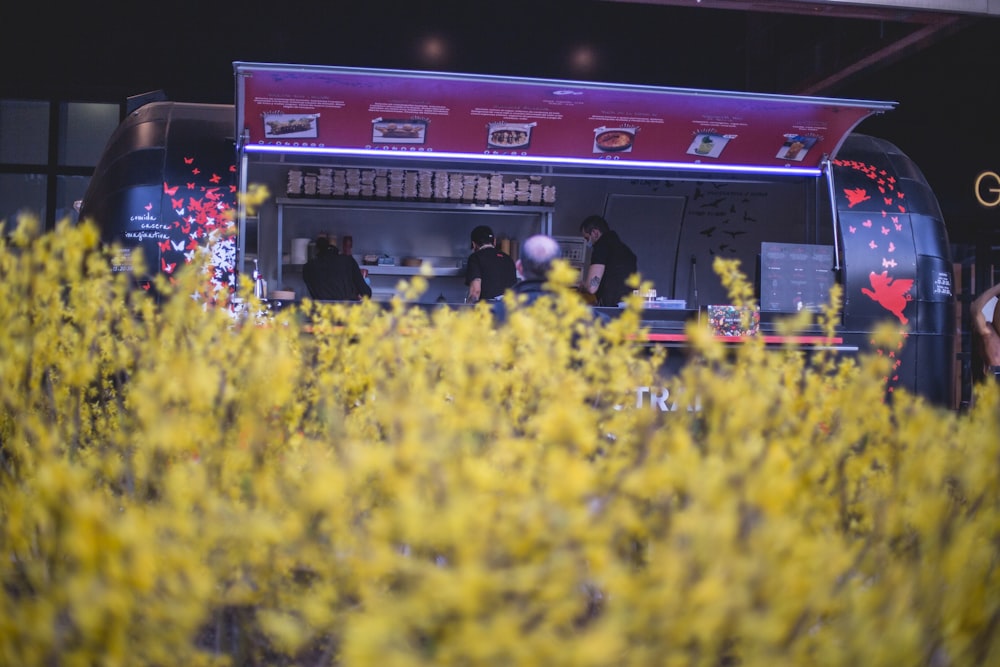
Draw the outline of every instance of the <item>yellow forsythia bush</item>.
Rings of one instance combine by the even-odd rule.
[[[265,316],[254,301],[243,318],[194,298],[202,276],[191,266],[157,288],[175,296],[158,304],[109,268],[108,255],[88,223],[38,235],[25,223],[4,231],[0,254],[0,665],[677,666],[756,665],[1000,665],[1000,397],[994,385],[977,387],[976,407],[966,415],[934,408],[901,391],[884,401],[885,357],[843,358],[749,344],[725,347],[694,326],[695,354],[677,377],[661,378],[662,353],[642,345],[638,302],[608,325],[587,325],[584,306],[567,292],[553,306],[514,311],[506,326],[494,326],[484,306],[463,310],[410,308],[402,302],[348,306],[310,303]],[[637,387],[667,386],[679,409],[666,413],[637,403]]]

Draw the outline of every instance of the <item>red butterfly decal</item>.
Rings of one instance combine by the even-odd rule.
[[[887,235],[890,233],[890,229],[884,226],[882,226],[881,229],[881,231],[883,235]]]
[[[176,195],[178,188],[178,186],[174,186],[172,189],[165,181],[163,185],[165,193],[171,196]]]
[[[894,252],[896,248],[894,244],[895,243],[890,242],[888,247],[888,251],[890,252]]]
[[[194,158],[190,158],[187,157],[183,158],[185,164],[193,164]]]
[[[153,206],[152,203],[147,203],[144,208],[148,211],[152,209]]]
[[[854,206],[870,199],[870,197],[864,189],[860,188],[856,188],[854,189],[845,189],[844,192],[848,200],[848,207],[853,208]]]
[[[201,173],[199,169],[198,168],[194,168],[192,171],[193,176],[194,175],[197,175]]]
[[[898,208],[901,213],[906,213],[906,209],[904,206],[900,205],[899,204]]]
[[[170,240],[166,239],[158,243],[158,246],[161,252],[166,252],[170,250]]]
[[[170,274],[175,270],[176,266],[176,262],[168,264],[162,257],[161,260],[161,268],[165,273]]]
[[[230,165],[229,168],[230,173],[235,173],[236,171],[236,166],[234,165]]]
[[[195,189],[196,185],[196,184],[192,182],[188,182],[190,183],[187,183],[187,187],[190,191],[190,189]]]
[[[890,197],[886,197],[888,198],[884,198],[884,201],[885,205],[891,205],[893,201],[894,200]]]
[[[880,274],[870,273],[870,283],[873,289],[861,288],[862,293],[878,303],[898,318],[902,324],[908,324],[908,319],[904,316],[903,311],[910,300],[908,292],[913,283],[913,279],[901,279],[897,280],[889,277],[885,270]]]
[[[856,232],[856,227],[852,226],[848,226],[850,227],[848,228],[850,233],[853,234]]]
[[[866,219],[866,220],[862,222],[862,226],[863,226],[867,228],[871,228],[873,223],[870,219]]]
[[[221,177],[218,175],[213,173],[212,177],[209,179],[211,183],[217,183],[221,182]]]
[[[179,199],[171,199],[171,204],[173,209],[179,209],[183,207],[184,202],[183,198]]]
[[[874,250],[878,248],[878,246],[873,239],[871,242],[870,240],[869,247]]]

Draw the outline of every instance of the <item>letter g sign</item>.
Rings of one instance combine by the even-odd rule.
[[[975,182],[975,193],[977,201],[982,205],[988,207],[994,207],[1000,205],[1000,176],[996,173],[987,171],[978,175]]]

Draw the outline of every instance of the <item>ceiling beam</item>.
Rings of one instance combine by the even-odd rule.
[[[703,8],[805,15],[811,16],[893,21],[908,23],[934,24],[956,15],[1000,16],[1000,0],[766,0],[605,0],[612,2]]]
[[[968,19],[956,16],[952,16],[936,24],[924,26],[898,39],[878,50],[866,55],[818,80],[796,86],[794,94],[807,95],[815,95],[828,94],[833,89],[859,74],[897,62],[901,58],[928,47],[936,41],[959,30],[967,23]]]

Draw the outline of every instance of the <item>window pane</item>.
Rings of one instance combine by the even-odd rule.
[[[47,179],[45,175],[35,174],[0,174],[0,220],[6,221],[8,230],[15,227],[18,215],[24,213],[31,214],[39,218],[41,228],[44,228],[44,222],[46,214],[46,191]]]
[[[69,102],[60,105],[59,166],[95,166],[103,151],[108,139],[119,123],[120,106],[115,104]]]
[[[90,178],[83,176],[58,176],[56,184],[56,201],[55,218],[56,224],[66,218],[73,222],[78,221],[78,211],[76,207],[76,202],[83,199]]]
[[[48,163],[49,109],[49,103],[41,101],[0,100],[0,162],[7,164],[24,164],[41,165]]]

